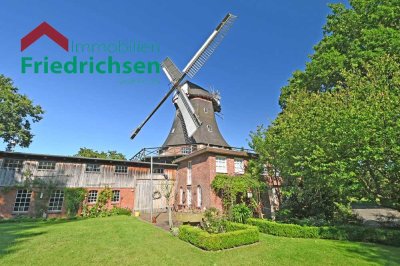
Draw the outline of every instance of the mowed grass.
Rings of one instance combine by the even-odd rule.
[[[297,239],[278,237],[262,234],[259,243],[253,245],[217,252],[205,252],[182,241],[163,230],[155,227],[136,218],[124,216],[66,221],[46,222],[0,223],[0,265],[400,265],[400,248],[371,244],[313,239]]]

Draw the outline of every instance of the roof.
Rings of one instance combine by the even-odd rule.
[[[223,148],[210,147],[206,147],[202,149],[200,149],[186,156],[177,159],[172,162],[174,163],[178,163],[191,159],[195,157],[206,153],[210,153],[218,155],[237,156],[235,157],[246,158],[253,158],[257,155],[256,154],[245,150],[241,151],[242,150],[235,150]]]
[[[151,162],[147,162],[124,160],[105,159],[97,158],[93,158],[74,156],[53,155],[47,154],[24,153],[18,152],[8,152],[0,151],[0,158],[3,157],[21,159],[49,160],[60,161],[73,162],[82,163],[86,162],[91,163],[98,163],[119,165],[138,166],[146,167],[150,167]],[[153,165],[159,166],[163,166],[167,168],[176,168],[177,164],[161,163],[154,162]]]

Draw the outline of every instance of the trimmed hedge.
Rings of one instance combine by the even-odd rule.
[[[227,223],[227,232],[223,233],[215,234],[211,234],[197,227],[186,225],[180,226],[179,231],[179,238],[196,246],[202,249],[209,251],[213,251],[235,247],[254,243],[259,241],[259,232],[257,227],[248,225],[233,223]]]
[[[341,240],[356,241],[377,243],[395,246],[400,246],[400,230],[378,228],[358,226],[325,226],[321,227],[311,226],[303,226],[292,224],[284,224],[266,220],[253,218],[249,218],[246,222],[251,225],[257,226],[260,232],[278,236],[298,238],[315,238],[328,239]]]

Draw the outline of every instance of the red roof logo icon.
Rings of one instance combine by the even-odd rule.
[[[23,51],[40,38],[44,35],[46,35],[52,40],[65,50],[68,51],[69,49],[69,43],[67,38],[50,25],[46,22],[43,22],[24,37],[21,40],[21,51]]]

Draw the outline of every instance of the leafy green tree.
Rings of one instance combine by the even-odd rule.
[[[11,79],[0,74],[0,137],[7,145],[7,149],[11,149],[15,146],[28,147],[32,141],[33,135],[31,131],[31,124],[40,121],[44,112],[39,105],[34,105],[30,99],[25,95],[18,94],[18,88],[15,87]]]
[[[278,169],[284,179],[282,209],[290,215],[298,218],[316,216],[328,219],[340,219],[349,214],[349,203],[355,199],[366,199],[400,208],[400,112],[400,2],[392,0],[375,1],[367,0],[353,0],[349,9],[341,4],[331,5],[332,11],[324,28],[324,37],[315,47],[315,52],[304,71],[295,71],[288,85],[282,88],[280,100],[282,111],[277,118],[267,129],[260,127],[252,135],[251,145],[260,155],[259,162],[272,164],[272,169]]]
[[[116,152],[118,151],[113,151],[101,152],[91,149],[87,148],[83,147],[85,148],[80,148],[80,149],[77,154],[73,155],[75,156],[91,158],[109,159],[118,160],[126,160],[126,156],[121,153]]]
[[[328,219],[340,218],[352,198],[364,198],[399,207],[400,195],[400,66],[395,59],[385,55],[379,62],[365,66],[366,72],[362,73],[358,70],[342,73],[345,78],[346,86],[338,84],[334,92],[319,93],[299,92],[291,97],[284,110],[268,129],[260,128],[252,134],[252,146],[262,157],[280,170],[285,182],[283,189],[286,200],[282,206],[293,211],[294,216],[304,217],[321,215]]]
[[[280,100],[280,104],[284,108],[289,97],[299,91],[320,92],[330,91],[345,81],[344,72],[346,70],[358,69],[363,73],[365,64],[373,61],[377,61],[384,55],[400,55],[400,2],[397,0],[350,0],[350,4],[353,8],[348,9],[342,4],[331,4],[332,14],[328,16],[326,25],[323,27],[324,33],[323,39],[314,47],[315,53],[310,56],[311,61],[306,64],[305,71],[296,71],[290,80],[288,85],[282,89]]]

